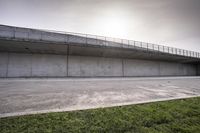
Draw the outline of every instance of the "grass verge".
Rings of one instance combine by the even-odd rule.
[[[30,132],[28,133],[37,132],[48,132],[54,132],[60,133],[64,132],[68,133],[89,132],[119,132],[123,132],[129,133],[133,132],[144,133],[180,133],[200,133],[200,97],[187,99],[159,102],[145,104],[116,107],[94,109],[88,110],[67,112],[53,113],[30,115],[13,117],[1,118],[0,121],[0,132],[5,133],[11,132],[15,133]]]

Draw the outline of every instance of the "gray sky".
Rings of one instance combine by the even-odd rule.
[[[45,29],[65,31],[87,33],[128,39],[159,44],[181,48],[200,52],[200,0],[0,0],[0,24],[10,25],[24,27]]]

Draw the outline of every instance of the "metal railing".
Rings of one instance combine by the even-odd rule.
[[[149,43],[131,40],[115,38],[102,36],[87,34],[68,32],[50,30],[46,30],[40,29],[39,30],[23,28],[14,27],[6,26],[1,26],[0,24],[0,37],[14,38],[18,39],[31,40],[37,40],[50,41],[68,43],[72,43],[89,44],[94,45],[109,46],[125,48],[131,48],[149,51],[155,52],[166,53],[168,54],[182,56],[196,58],[200,58],[200,53],[192,51],[177,48],[160,45]]]

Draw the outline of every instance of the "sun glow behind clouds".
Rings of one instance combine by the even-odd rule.
[[[98,27],[98,31],[101,31],[99,32],[104,34],[103,35],[112,37],[125,38],[127,37],[129,32],[127,31],[129,31],[128,26],[129,25],[128,18],[125,16],[121,14],[119,14],[115,13],[117,14],[112,15],[114,14],[109,15],[109,14],[101,16],[101,17],[97,19],[95,24],[96,26],[94,27]]]

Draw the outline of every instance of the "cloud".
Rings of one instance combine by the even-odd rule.
[[[48,29],[69,31],[87,33],[105,35],[113,34],[111,36],[143,41],[154,43],[161,43],[166,45],[200,51],[200,0],[122,0],[52,0],[0,0],[0,23],[5,24],[24,27]],[[112,32],[109,32],[109,26],[104,26],[112,21],[116,21],[122,19],[121,23],[116,24],[112,27],[117,27],[123,31],[116,34],[116,31]]]

